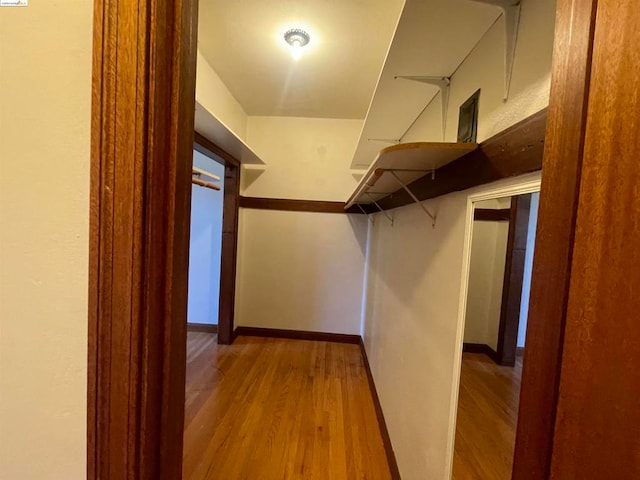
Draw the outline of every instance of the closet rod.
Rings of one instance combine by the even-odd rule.
[[[218,191],[220,190],[220,186],[217,185],[210,182],[203,181],[199,179],[195,178],[192,178],[192,183],[203,187],[212,189]]]
[[[212,178],[215,181],[220,181],[221,179],[219,176],[200,168],[194,166],[192,169],[193,174],[202,175]]]

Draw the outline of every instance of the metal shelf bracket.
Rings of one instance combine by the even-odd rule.
[[[442,117],[442,132],[443,140],[445,139],[448,107],[449,103],[449,98],[451,78],[450,77],[436,76],[396,76],[395,79],[399,78],[429,84],[438,87],[441,95]]]
[[[360,203],[355,205],[360,209],[360,210],[367,218],[373,225],[374,222],[374,218],[364,210]]]
[[[436,216],[431,213],[422,203],[408,187],[393,170],[386,170],[389,171],[406,192],[407,192],[414,201],[414,202],[418,204],[431,219],[432,221],[432,227],[435,227],[436,220]]]
[[[375,201],[371,195],[367,193],[366,195],[367,195],[372,202],[387,219],[390,223],[392,227],[394,223],[393,217],[388,214],[385,210],[381,208],[379,204]]]
[[[505,20],[505,76],[504,95],[503,100],[507,101],[510,89],[517,41],[521,9],[521,0],[470,0],[476,2],[488,4],[492,5],[501,9]]]

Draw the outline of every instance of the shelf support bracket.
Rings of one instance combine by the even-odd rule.
[[[504,96],[503,100],[506,102],[509,96],[515,55],[515,50],[517,42],[520,19],[521,7],[521,0],[470,0],[477,2],[492,5],[501,9],[505,20],[505,75]]]
[[[366,195],[367,195],[372,202],[379,210],[389,221],[392,227],[394,222],[392,217],[383,209],[380,206],[373,198],[372,196],[367,193]]]
[[[443,140],[445,139],[447,114],[448,110],[450,89],[451,77],[435,76],[396,76],[395,79],[399,78],[432,85],[439,88],[441,96],[442,118],[442,134]]]
[[[389,171],[406,192],[407,192],[414,201],[414,202],[418,204],[431,219],[432,221],[432,227],[435,227],[436,216],[431,213],[407,186],[394,171]]]
[[[356,205],[359,209],[367,218],[373,225],[374,221],[374,220],[372,216],[366,212],[360,204],[356,204]]]

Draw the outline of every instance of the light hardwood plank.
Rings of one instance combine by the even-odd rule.
[[[507,480],[511,479],[522,367],[522,357],[518,356],[514,367],[499,366],[484,354],[464,353],[462,365],[456,429],[453,470],[453,480]]]
[[[188,332],[183,480],[244,479],[278,480],[287,479],[358,479],[387,480],[391,477],[360,350],[357,345],[297,340],[251,337],[240,337],[231,345],[217,345],[215,334],[199,332]]]

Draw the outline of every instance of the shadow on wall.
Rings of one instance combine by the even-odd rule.
[[[369,220],[367,216],[363,215],[355,214],[348,214],[347,217],[350,223],[355,238],[359,246],[360,250],[364,257],[366,257],[368,240],[368,224]]]
[[[393,217],[393,225],[381,214],[376,214],[372,235],[375,240],[371,242],[371,273],[402,301],[410,301],[414,296],[417,289],[423,291],[419,280],[434,267],[433,262],[440,264],[443,253],[451,248],[451,241],[457,241],[462,251],[462,240],[454,234],[457,227],[464,228],[463,221],[450,211],[451,197],[441,197],[422,203],[436,215],[436,223],[434,228],[430,218],[415,204],[405,207],[388,211]],[[375,261],[376,255],[384,246],[386,255]],[[393,248],[392,245],[398,242],[402,244],[402,248]],[[404,281],[398,282],[398,276],[402,277]]]

